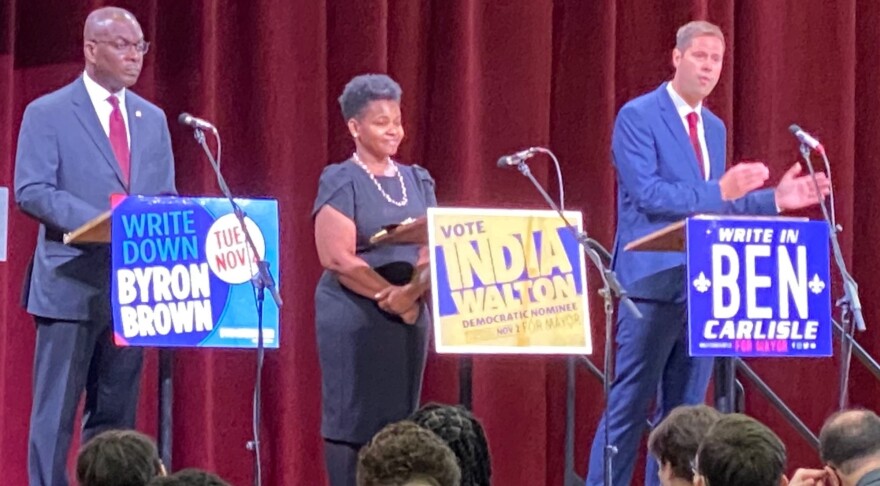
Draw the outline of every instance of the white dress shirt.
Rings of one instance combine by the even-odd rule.
[[[109,137],[110,130],[109,125],[109,119],[113,109],[112,105],[106,100],[112,95],[109,91],[90,78],[86,71],[83,75],[84,84],[96,112],[105,134]],[[127,141],[130,149],[131,139],[130,135],[129,122],[125,102],[125,96],[126,90],[124,89],[112,94],[118,98],[121,112],[125,124]]]
[[[691,107],[674,89],[670,81],[666,87],[685,129],[685,133],[689,135],[689,126],[686,116],[692,112],[696,112],[698,116],[697,131],[698,138],[702,152],[703,169],[704,179],[708,180],[710,176],[710,166],[709,154],[706,143],[702,111],[702,101],[695,107]]]

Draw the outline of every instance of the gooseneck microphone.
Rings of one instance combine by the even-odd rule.
[[[809,134],[801,129],[797,124],[792,124],[789,128],[790,132],[803,144],[807,146],[821,154],[824,154],[825,150],[820,142]]]
[[[510,155],[503,156],[498,160],[497,165],[502,168],[507,167],[514,167],[518,165],[522,162],[532,157],[538,153],[538,149],[534,147],[526,149]]]
[[[193,116],[188,113],[184,112],[178,116],[178,122],[185,126],[189,126],[196,129],[207,130],[214,130],[215,128],[211,123],[207,121]]]

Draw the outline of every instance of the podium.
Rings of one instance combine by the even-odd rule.
[[[111,221],[112,211],[107,211],[94,218],[73,231],[63,235],[63,244],[111,243]]]
[[[159,455],[164,464],[170,469],[172,464],[173,416],[173,353],[167,349],[159,349],[158,389],[158,422],[157,445]],[[112,209],[102,213],[73,231],[63,235],[63,244],[111,244],[111,229]]]
[[[427,217],[409,218],[400,223],[386,226],[372,236],[369,241],[371,245],[384,245],[405,244],[428,245]],[[428,277],[426,273],[430,271],[428,265],[413,266],[411,274],[403,274],[409,269],[403,270],[410,265],[403,265],[398,262],[373,269],[390,283],[394,285],[404,285],[410,282],[415,282]]]
[[[259,327],[252,280],[258,269],[257,260],[268,262],[277,275],[279,258],[278,207],[276,200],[237,199],[236,203],[245,211],[245,224],[255,243],[257,255],[253,255],[244,238],[240,222],[226,198],[157,197],[127,196],[112,208],[62,237],[66,244],[110,244],[112,259],[111,282],[111,304],[114,340],[117,345],[159,348],[159,450],[166,465],[171,466],[172,358],[170,347],[203,347],[256,348],[261,327],[266,348],[277,348],[279,344],[279,309],[271,299],[263,305],[263,325]]]
[[[831,336],[832,326],[830,296],[831,283],[828,227],[825,223],[804,218],[724,216],[698,215],[669,225],[626,245],[624,251],[686,252],[689,355],[699,357],[716,357],[715,384],[716,404],[724,411],[734,411],[735,395],[734,357],[825,357],[831,355]]]
[[[462,402],[469,406],[470,356],[474,354],[591,354],[592,346],[589,324],[589,307],[585,258],[575,231],[570,231],[555,211],[436,207],[428,209],[427,216],[384,228],[370,239],[376,245],[405,243],[427,245],[430,255],[431,297],[436,349],[438,353],[460,354],[462,376],[460,380]],[[579,230],[582,224],[582,213],[570,211],[565,216]]]
[[[686,243],[685,230],[686,220],[681,220],[635,240],[627,244],[624,249],[626,251],[684,251],[686,248]]]
[[[370,243],[374,245],[381,244],[413,244],[426,245],[428,241],[427,217],[421,217],[413,219],[408,219],[398,224],[386,226],[370,238]]]
[[[687,247],[686,228],[687,220],[680,220],[626,244],[623,251],[685,252]],[[724,413],[732,413],[737,411],[736,367],[733,358],[723,357],[715,359],[714,368],[714,397],[716,409]]]

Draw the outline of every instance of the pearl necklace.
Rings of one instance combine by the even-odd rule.
[[[385,192],[380,183],[376,179],[374,175],[364,163],[360,159],[356,152],[352,154],[352,160],[364,170],[372,181],[378,190],[388,202],[396,206],[401,207],[406,206],[408,201],[407,195],[407,191],[401,172],[394,162],[389,157],[387,160],[396,173],[402,189],[402,197],[401,201],[397,201],[391,198],[391,196]]]

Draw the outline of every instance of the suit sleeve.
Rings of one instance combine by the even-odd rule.
[[[775,196],[775,190],[771,188],[754,191],[737,200],[725,203],[725,214],[750,215],[766,215],[770,216],[780,214],[776,207]]]
[[[19,135],[15,164],[14,189],[16,203],[23,212],[35,218],[48,227],[63,232],[69,232],[101,214],[101,210],[93,206],[57,186],[57,175],[61,160],[55,128],[52,123],[51,114],[48,110],[31,105],[25,110]]]
[[[720,213],[726,208],[721,198],[720,186],[717,180],[703,181],[699,180],[689,181],[664,179],[659,173],[656,142],[645,117],[632,106],[624,106],[617,117],[612,138],[612,153],[619,179],[627,195],[633,202],[639,211],[647,215],[673,219],[681,219],[696,213]]]

